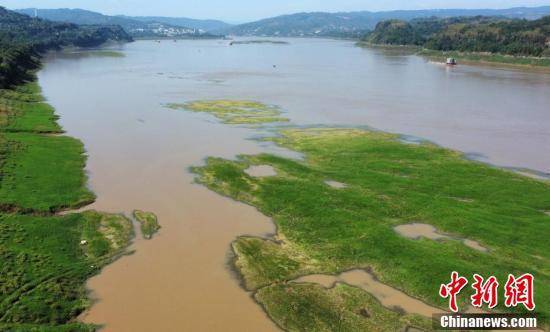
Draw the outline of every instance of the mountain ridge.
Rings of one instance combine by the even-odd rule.
[[[215,32],[224,34],[239,35],[276,36],[328,36],[336,34],[357,34],[374,29],[378,22],[390,19],[410,20],[420,18],[438,17],[442,18],[460,16],[500,16],[508,18],[537,19],[550,14],[550,6],[540,6],[536,7],[516,7],[504,9],[438,9],[416,10],[400,10],[373,12],[369,11],[337,12],[333,13],[323,12],[304,12],[273,17],[242,24]]]
[[[97,12],[81,9],[71,9],[67,8],[53,9],[47,9],[28,8],[24,9],[16,9],[15,12],[56,22],[63,22],[84,25],[119,25],[134,37],[186,37],[209,36],[206,30],[200,28],[166,23],[166,19],[170,20],[172,18],[166,18],[159,20],[147,20],[120,15],[116,16],[105,15]],[[178,21],[186,20],[186,22],[198,25],[201,20],[188,19],[182,18]],[[208,24],[206,19],[200,24]],[[217,27],[222,26],[218,23]]]

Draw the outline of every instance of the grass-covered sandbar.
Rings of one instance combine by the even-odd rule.
[[[138,210],[134,210],[132,214],[135,219],[140,223],[140,227],[143,238],[147,239],[151,239],[158,231],[161,228],[158,222],[158,220],[155,214],[151,212],[149,212]]]
[[[168,108],[196,112],[200,112],[212,114],[223,122],[229,124],[259,124],[279,122],[288,122],[289,120],[281,116],[282,112],[278,107],[264,104],[256,101],[238,100],[199,100],[181,104],[172,103],[167,105]]]
[[[287,284],[292,279],[311,274],[335,274],[358,268],[370,269],[381,282],[435,307],[446,308],[446,301],[438,296],[438,288],[455,270],[468,277],[476,273],[505,280],[508,274],[532,273],[535,277],[537,310],[543,323],[547,325],[550,312],[550,280],[548,260],[549,245],[545,239],[550,232],[550,220],[546,212],[550,206],[550,184],[467,159],[460,153],[425,142],[415,145],[402,143],[398,135],[357,129],[310,128],[306,129],[282,129],[279,136],[271,139],[281,146],[304,153],[305,161],[294,160],[268,154],[240,156],[237,161],[209,157],[206,166],[194,168],[200,182],[217,192],[254,206],[274,220],[279,231],[273,239],[242,237],[234,241],[235,265],[240,272],[246,288],[252,291],[271,317],[284,329],[299,330],[305,326],[316,326],[317,330],[331,329],[356,330],[366,324],[374,324],[383,331],[395,328],[376,321],[383,316],[360,317],[360,308],[373,312],[367,292],[343,285],[330,290],[313,285]],[[395,227],[415,222],[430,225],[450,237],[435,241],[426,237],[408,238],[395,231]],[[252,177],[244,171],[254,165],[271,165],[278,173],[269,177]],[[413,325],[405,314],[396,322],[421,328],[424,321],[420,317]],[[472,292],[468,288],[460,298],[460,305],[465,308]],[[326,184],[327,179],[347,184],[345,188],[334,188]],[[450,238],[471,240],[487,251]],[[354,306],[346,305],[350,292],[355,294]]]

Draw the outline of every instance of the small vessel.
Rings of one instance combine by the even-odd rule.
[[[457,65],[456,59],[454,58],[447,58],[446,63],[448,65],[453,65],[451,66]]]

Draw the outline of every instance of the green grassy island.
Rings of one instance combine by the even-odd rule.
[[[194,112],[199,112],[210,113],[223,122],[229,124],[259,124],[277,122],[288,122],[288,119],[280,116],[282,112],[278,107],[263,104],[258,102],[241,100],[212,100],[208,101],[194,101],[183,104],[168,104],[167,107],[173,109],[179,109]]]
[[[239,237],[233,244],[236,268],[242,276],[244,285],[278,325],[289,331],[311,330],[315,331],[334,330],[344,331],[373,330],[394,331],[408,326],[424,329],[430,329],[429,319],[385,308],[364,290],[339,283],[333,288],[325,288],[316,284],[290,282],[298,277],[313,274],[336,274],[356,268],[368,269],[383,283],[438,308],[447,308],[447,302],[438,296],[439,286],[450,278],[450,272],[455,270],[470,279],[474,273],[505,279],[509,273],[515,274],[532,273],[535,277],[537,311],[541,321],[547,327],[550,316],[550,278],[549,259],[550,245],[546,239],[550,231],[550,182],[536,180],[494,167],[465,159],[462,154],[429,143],[409,144],[400,141],[398,135],[355,129],[285,129],[272,141],[304,154],[304,161],[289,159],[269,154],[241,156],[236,161],[209,157],[206,166],[193,168],[198,181],[216,192],[256,207],[264,214],[273,218],[278,230],[274,238]],[[398,233],[395,227],[413,223],[427,224],[449,237],[435,240],[427,237],[409,238]],[[252,177],[244,171],[253,165],[270,165],[277,171],[276,176]],[[461,308],[465,308],[472,290],[469,286],[459,296]],[[480,246],[469,246],[467,242],[454,239],[474,241]],[[341,184],[333,187],[330,181]]]
[[[141,227],[141,231],[143,238],[147,239],[151,239],[156,232],[161,228],[158,222],[156,215],[150,212],[146,212],[138,210],[133,210],[133,217],[140,223]]]

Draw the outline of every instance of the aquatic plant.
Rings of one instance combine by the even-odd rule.
[[[209,113],[215,116],[223,122],[229,124],[256,124],[280,122],[288,122],[288,119],[280,116],[282,112],[278,107],[267,105],[254,101],[232,100],[211,100],[207,101],[194,101],[182,104],[168,104],[167,107],[173,109],[179,109],[188,111]]]

